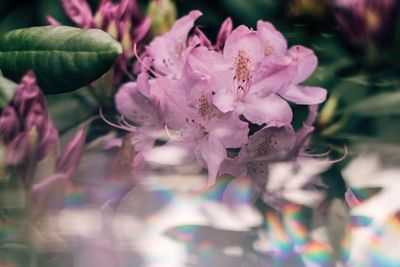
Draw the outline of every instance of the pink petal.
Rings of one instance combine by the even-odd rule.
[[[265,56],[274,55],[278,55],[283,56],[287,51],[287,42],[284,36],[278,31],[276,29],[271,23],[259,20],[257,23],[257,31],[264,43],[264,54]]]
[[[263,46],[262,42],[257,33],[251,30],[245,26],[241,25],[234,30],[232,32],[226,40],[223,52],[225,60],[233,66],[238,56],[239,51],[243,51],[249,57],[252,67],[256,66],[261,59],[263,55]]]
[[[200,154],[207,166],[208,172],[208,180],[207,187],[213,186],[216,182],[220,167],[222,163],[227,156],[226,154],[226,150],[223,145],[219,140],[219,139],[212,136],[209,136],[207,140],[206,140],[200,144]]]
[[[118,91],[115,97],[116,106],[118,111],[125,117],[130,120],[141,125],[156,125],[159,123],[159,119],[158,112],[154,105],[151,102],[149,98],[145,96],[139,91],[138,84],[133,82],[130,82],[123,85]]]
[[[175,22],[169,33],[172,37],[176,39],[177,42],[186,42],[187,36],[190,31],[193,27],[194,26],[194,22],[201,16],[202,16],[202,12],[198,11],[199,10],[196,10],[192,11],[187,15],[181,18]]]
[[[288,55],[292,57],[295,61],[298,69],[297,74],[293,80],[294,84],[298,84],[305,81],[315,70],[318,64],[318,60],[316,56],[312,50],[302,46],[297,45],[293,47],[291,47],[288,51]]]
[[[210,134],[214,137],[220,140],[223,144],[225,148],[239,148],[243,145],[247,143],[248,139],[248,131],[249,133],[248,123],[240,120],[237,114],[231,113],[223,116],[223,117],[210,121],[208,126]]]
[[[57,160],[56,167],[56,171],[59,173],[64,174],[68,177],[70,177],[74,171],[75,171],[79,164],[83,153],[85,142],[85,132],[82,126],[67,146],[61,156]]]
[[[287,123],[291,123],[293,115],[290,107],[288,103],[280,97],[274,94],[266,98],[259,98],[250,94],[245,100],[245,102],[238,102],[236,110],[239,114],[243,114],[250,122],[260,125],[264,124],[268,124],[269,122],[274,121],[286,124]]]
[[[200,45],[205,47],[209,49],[213,48],[212,47],[212,44],[210,40],[205,34],[205,33],[198,28],[195,28],[195,32],[194,33],[200,40]]]
[[[294,147],[296,140],[295,133],[293,129],[290,125],[281,125],[277,124],[276,126],[272,126],[266,127],[249,137],[249,143],[246,148],[250,156],[256,161],[275,161],[280,160],[286,157]]]
[[[187,69],[184,71],[195,71],[209,76],[213,85],[212,88],[213,91],[217,91],[230,88],[234,75],[229,64],[226,63],[221,53],[213,51],[211,51],[204,47],[199,47],[192,50],[188,56],[187,61]]]
[[[195,70],[211,76],[217,76],[221,72],[231,67],[228,63],[227,65],[221,53],[215,51],[211,51],[204,47],[199,47],[194,49],[193,49],[188,58],[187,64],[194,70]]]
[[[235,109],[235,99],[233,94],[231,90],[218,90],[214,96],[213,94],[213,102],[216,107],[222,112],[224,113],[232,111]]]
[[[226,40],[231,33],[233,29],[233,23],[231,18],[227,18],[222,24],[218,33],[217,38],[216,46],[215,46],[217,50],[222,50],[224,47]]]
[[[157,72],[164,75],[174,76],[179,74],[182,67],[182,59],[179,55],[178,51],[176,50],[177,45],[176,41],[163,35],[155,38],[154,39],[147,48],[147,51],[153,60],[153,65]]]
[[[140,42],[147,34],[149,31],[151,27],[151,19],[150,17],[146,17],[135,29],[133,36],[133,42],[136,43]]]
[[[280,94],[281,96],[287,100],[295,103],[301,105],[314,105],[322,103],[326,100],[327,90],[319,87],[299,86],[294,86],[296,85],[292,86],[286,91]]]
[[[148,54],[152,57],[154,61],[153,63],[156,70],[162,74],[167,75],[171,77],[180,75],[183,65],[187,55],[187,38],[189,32],[194,25],[194,21],[203,14],[199,11],[192,11],[187,15],[176,21],[170,31],[154,39],[147,48]],[[193,49],[195,44],[192,43],[188,50]]]
[[[164,78],[157,78],[151,86],[151,94],[157,98],[158,103],[157,107],[163,118],[168,126],[173,129],[181,129],[187,126],[186,119],[191,116],[193,112],[190,109],[187,102],[187,97],[186,97],[184,84],[175,80]]]
[[[292,82],[296,74],[297,69],[296,65],[293,64],[293,60],[288,57],[272,56],[264,58],[260,66],[254,75],[252,82],[251,88],[251,92],[256,94],[260,97],[266,97],[274,93],[285,91],[287,90]]]
[[[53,17],[51,16],[46,16],[46,20],[49,25],[56,26],[60,26],[61,24],[60,22]]]

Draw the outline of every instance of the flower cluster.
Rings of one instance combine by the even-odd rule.
[[[187,160],[196,160],[208,169],[208,186],[213,185],[219,175],[228,174],[235,176],[249,175],[265,181],[268,163],[294,158],[299,153],[313,129],[312,124],[316,115],[316,105],[324,101],[326,97],[326,89],[301,85],[314,71],[317,66],[317,59],[312,50],[298,45],[288,48],[287,42],[283,36],[272,24],[258,20],[257,31],[242,25],[232,30],[232,22],[228,19],[222,26],[215,45],[198,29],[193,35],[189,34],[195,22],[202,14],[198,11],[192,11],[186,16],[178,20],[170,31],[154,39],[146,48],[147,57],[142,60],[143,70],[137,81],[123,85],[116,96],[116,107],[124,117],[134,124],[128,129],[134,132],[139,158],[142,152],[152,148],[155,140],[161,136],[166,128],[170,139],[166,145],[174,145],[189,151]],[[302,127],[296,131],[292,125],[292,110],[289,103],[311,106],[309,116]],[[249,130],[254,128],[260,129],[255,132]]]
[[[78,27],[86,29],[89,28],[98,28],[107,32],[122,44],[123,49],[123,53],[118,59],[115,66],[114,81],[118,84],[124,75],[129,72],[128,65],[129,61],[133,58],[135,54],[134,49],[136,44],[141,42],[150,30],[151,22],[150,18],[142,16],[135,0],[122,0],[117,4],[110,0],[102,0],[95,14],[93,14],[86,0],[61,0],[63,8],[66,14]],[[49,23],[53,25],[59,25],[60,23],[50,16],[48,18]]]
[[[12,179],[19,178],[26,189],[31,188],[36,182],[43,181],[47,178],[52,180],[51,176],[65,179],[69,177],[75,170],[79,162],[84,146],[84,136],[83,129],[79,130],[75,136],[65,149],[63,153],[59,153],[59,136],[47,111],[46,102],[44,97],[36,83],[36,79],[33,72],[29,72],[22,79],[10,104],[3,107],[0,117],[0,152],[3,152],[0,170],[3,179]],[[47,168],[44,172],[40,168]]]

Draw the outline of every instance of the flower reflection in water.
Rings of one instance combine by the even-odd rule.
[[[39,266],[110,266],[114,267],[137,266],[311,266],[397,266],[400,261],[398,254],[400,227],[397,205],[390,197],[400,190],[396,181],[399,177],[397,168],[383,168],[374,156],[365,161],[355,160],[348,167],[343,174],[350,191],[346,193],[349,207],[341,200],[334,200],[327,209],[323,196],[315,197],[316,189],[309,186],[307,181],[315,182],[316,170],[315,164],[309,164],[311,171],[296,169],[298,176],[309,172],[313,177],[298,184],[298,189],[288,179],[279,192],[286,190],[286,194],[279,194],[272,198],[272,191],[266,188],[269,197],[255,205],[251,203],[252,185],[248,179],[237,180],[226,177],[220,178],[216,185],[206,190],[207,176],[201,169],[191,164],[163,165],[153,161],[150,169],[137,174],[138,182],[121,191],[121,183],[110,180],[96,186],[96,190],[87,190],[83,180],[65,190],[64,205],[45,214],[34,230],[34,244],[43,256],[39,260]],[[2,246],[7,243],[4,237],[12,235],[13,227],[2,213],[1,241]],[[15,266],[26,266],[24,260],[20,260],[14,248],[7,246],[7,255],[15,256]],[[224,202],[223,196],[227,187],[232,181],[236,181],[230,188],[230,196],[237,196],[236,202]],[[332,220],[339,208],[340,214],[338,221]],[[338,227],[347,233],[335,234]],[[272,199],[274,204],[271,208],[267,203]],[[375,204],[381,207],[378,212]]]

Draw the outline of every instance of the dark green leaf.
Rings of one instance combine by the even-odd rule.
[[[400,114],[400,92],[396,92],[392,93],[382,93],[377,95],[371,96],[360,101],[355,103],[343,111],[345,113],[349,113],[361,116],[370,117],[377,117],[382,116],[395,115]]]
[[[5,78],[0,75],[0,108],[1,108],[9,102],[10,102],[13,97],[16,87],[17,89],[17,84]]]
[[[38,83],[42,89],[46,94],[53,94],[62,93],[75,90],[92,82],[108,71],[122,50],[121,45],[105,32],[97,29],[90,29],[84,30],[72,27],[62,26],[43,26],[14,30],[0,37],[0,68],[6,76],[17,81],[28,70],[33,69],[37,75]]]

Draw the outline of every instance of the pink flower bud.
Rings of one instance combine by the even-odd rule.
[[[134,29],[133,36],[133,42],[136,43],[140,41],[146,36],[150,29],[151,25],[151,19],[148,17],[147,17]]]
[[[35,74],[30,70],[21,80],[20,84],[18,86],[15,94],[13,100],[13,104],[20,118],[24,118],[27,114],[34,102],[35,103],[41,106],[44,110],[46,105],[44,97],[36,83],[36,79]]]
[[[84,0],[62,0],[62,5],[68,17],[79,26],[83,28],[88,28],[92,27],[92,23],[93,17],[89,4]]]
[[[40,160],[46,157],[51,151],[55,151],[55,155],[58,152],[59,148],[58,149],[59,143],[59,138],[58,133],[51,120],[47,120],[43,128],[43,130],[40,137],[41,142],[38,148],[37,154],[38,160]]]
[[[13,138],[17,135],[20,130],[20,125],[17,114],[14,108],[10,106],[6,106],[3,110],[0,117],[0,136],[3,140],[5,144],[7,144],[12,141]]]
[[[201,45],[206,47],[210,49],[214,46],[212,44],[208,37],[204,34],[205,33],[198,28],[195,28],[195,35],[200,39],[200,43]]]
[[[13,139],[7,147],[6,152],[6,165],[10,165],[15,166],[22,164],[27,160],[30,150],[30,145],[29,138],[27,133],[20,133]]]
[[[46,20],[49,25],[56,26],[60,26],[61,24],[60,22],[53,17],[51,16],[46,16]]]
[[[57,159],[56,168],[57,173],[62,173],[69,177],[75,170],[78,166],[84,149],[85,139],[85,133],[83,128],[81,127],[67,146],[61,156]]]
[[[25,131],[30,131],[32,128],[36,127],[40,137],[42,135],[47,121],[48,117],[47,113],[40,104],[36,103],[34,103],[29,110],[26,115],[26,117],[24,123],[24,127]]]
[[[129,20],[132,18],[140,18],[141,16],[140,11],[135,0],[121,0],[116,10],[117,17],[121,19],[122,20]]]
[[[227,18],[223,23],[220,28],[217,38],[216,48],[219,50],[223,49],[225,42],[227,38],[231,33],[233,29],[233,23],[231,18]]]

